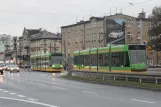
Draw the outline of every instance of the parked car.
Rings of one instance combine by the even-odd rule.
[[[0,64],[0,74],[3,75],[4,67],[4,65],[2,64]]]
[[[159,64],[155,65],[153,65],[153,68],[161,68],[161,65]]]
[[[9,73],[14,72],[19,72],[19,67],[16,65],[10,65],[7,67],[7,71],[11,72]]]

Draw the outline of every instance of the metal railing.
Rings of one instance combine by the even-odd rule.
[[[109,80],[118,81],[116,80],[120,81],[124,81],[128,82],[129,81],[134,82],[145,83],[160,84],[161,84],[161,75],[156,75],[142,74],[126,73],[109,73],[95,72],[79,71],[72,71],[71,75],[74,76],[82,77],[87,78],[99,79],[104,80]]]

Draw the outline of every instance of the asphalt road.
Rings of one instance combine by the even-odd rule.
[[[94,84],[79,82],[70,80],[66,80],[61,78],[60,77],[61,74],[54,74],[42,72],[25,72],[15,73],[11,74],[5,71],[5,75],[1,76],[0,77],[0,107],[160,107],[161,105],[161,92],[156,92],[145,90],[135,89],[131,88],[121,87],[105,85]]]
[[[161,75],[161,68],[148,68],[148,72],[147,70],[148,74],[154,74]]]

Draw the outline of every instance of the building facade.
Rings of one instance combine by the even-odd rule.
[[[56,33],[49,32],[45,30],[42,30],[42,28],[36,29],[28,29],[24,28],[23,32],[23,36],[19,37],[19,43],[18,54],[20,57],[21,62],[20,60],[20,62],[22,65],[27,64],[29,63],[29,59],[30,55],[35,55],[45,52],[43,51],[48,52],[61,52],[62,49],[60,48],[62,47],[61,44],[61,35],[60,33],[54,34]]]
[[[81,50],[91,48],[98,47],[102,47],[103,45],[104,44],[99,41],[103,39],[102,35],[101,37],[100,35],[104,33],[104,18],[95,17],[91,17],[88,21],[81,21],[76,24],[71,25],[67,26],[63,26],[61,27],[62,41],[62,50],[65,54],[67,57],[69,53],[72,57],[73,56],[73,52],[77,50]]]
[[[38,35],[40,36],[37,35],[36,37],[31,37],[30,42],[30,55],[36,55],[47,52],[47,53],[50,52],[61,52],[61,46],[62,48],[61,43],[61,35],[57,34],[51,34],[47,36],[42,36]]]
[[[67,57],[69,53],[72,57],[74,52],[74,51],[97,47],[101,47],[106,46],[108,42],[107,41],[109,35],[108,34],[108,26],[107,19],[120,19],[124,20],[126,24],[125,33],[125,43],[130,44],[148,44],[149,40],[150,40],[149,35],[148,33],[151,28],[151,23],[146,17],[145,13],[143,12],[141,13],[139,13],[138,17],[135,17],[122,14],[117,14],[104,17],[92,17],[87,21],[81,21],[75,24],[70,25],[61,27],[62,39],[62,50],[66,55]],[[148,50],[147,53],[149,59],[149,63],[150,65],[154,65],[161,60],[157,61],[160,57],[161,55],[160,54],[153,50]]]

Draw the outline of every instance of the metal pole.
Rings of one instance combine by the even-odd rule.
[[[44,47],[45,59],[45,72],[46,70],[46,43],[44,38]]]
[[[14,38],[14,42],[16,54],[16,65],[17,63],[17,38]]]
[[[50,54],[51,52],[51,40],[50,42]]]
[[[142,27],[143,27],[142,23],[142,19],[140,19],[140,44],[142,44]]]
[[[84,44],[83,49],[85,49],[85,21],[84,24]]]
[[[21,66],[21,57],[22,59],[21,52],[21,48],[20,51],[20,68]]]

